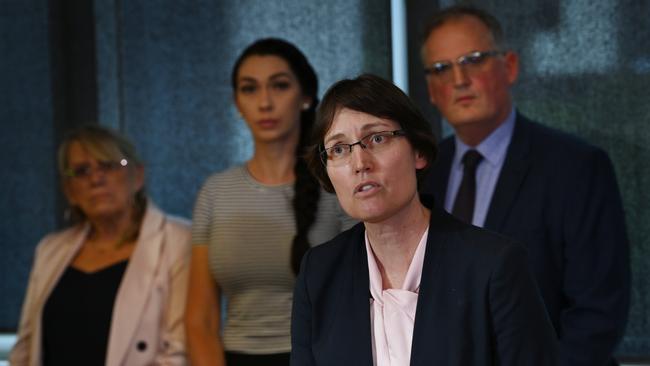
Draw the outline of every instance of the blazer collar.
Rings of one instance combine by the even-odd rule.
[[[51,273],[43,273],[38,275],[48,278],[41,293],[43,305],[47,301],[54,287],[55,287],[63,273],[68,267],[83,244],[90,230],[90,225],[87,223],[75,226],[64,234],[66,235],[59,240],[58,249],[49,253],[47,261],[56,264],[46,267],[51,269]]]
[[[432,316],[444,312],[444,309],[436,309],[435,293],[429,290],[441,286],[435,283],[441,279],[438,273],[440,269],[440,259],[443,255],[450,236],[465,225],[446,213],[434,203],[434,197],[426,194],[420,194],[421,202],[431,210],[430,223],[420,285],[413,335],[413,340],[411,354],[411,365],[417,365],[419,360],[428,360],[427,353],[431,351],[430,341],[427,337],[427,330],[437,326]],[[349,364],[372,366],[372,336],[369,316],[359,316],[359,314],[369,314],[369,301],[370,295],[367,256],[363,234],[364,230],[362,222],[355,227],[346,244],[353,252],[351,264],[353,268],[353,302],[349,318],[352,323],[348,330],[353,334],[348,338],[358,340],[354,345],[355,349],[353,362]]]
[[[164,234],[162,229],[165,222],[165,215],[149,200],[141,228],[139,236],[117,294],[113,308],[112,319],[107,356],[107,365],[121,365],[129,350],[128,349],[136,332],[140,319],[151,294],[151,287],[155,285],[154,279],[159,269],[164,242]]]
[[[39,304],[35,315],[32,328],[34,332],[30,349],[31,355],[35,355],[32,365],[39,365],[42,361],[42,320],[42,313],[46,302],[55,286],[59,281],[63,273],[69,265],[85,240],[90,229],[90,225],[86,224],[81,224],[65,231],[62,237],[57,238],[56,249],[48,252],[46,257],[41,259],[49,264],[38,266],[38,275],[45,279],[42,286],[37,291],[39,298],[35,303]]]
[[[433,290],[445,288],[444,279],[440,272],[443,259],[449,243],[453,242],[455,235],[466,225],[451,216],[442,209],[434,205],[433,198],[421,194],[421,202],[431,210],[431,216],[423,267],[414,325],[410,365],[429,365],[432,359],[430,353],[436,351],[431,346],[431,329],[435,329],[440,327],[435,317],[445,313],[447,309],[439,308],[439,303],[436,299],[440,294]]]
[[[346,246],[352,250],[351,260],[350,264],[353,268],[351,285],[352,305],[348,318],[352,323],[349,329],[350,333],[346,338],[359,341],[349,346],[354,348],[346,355],[351,358],[345,360],[348,364],[372,366],[373,362],[372,353],[372,337],[369,313],[370,301],[371,296],[367,257],[364,235],[365,229],[364,223],[359,223],[351,230],[352,232],[348,239]],[[357,316],[360,314],[368,314],[365,316]]]
[[[427,186],[424,191],[434,195],[435,201],[440,207],[444,207],[445,200],[449,177],[455,151],[455,144],[453,136],[442,141],[439,146],[439,150],[437,159],[435,162],[435,175],[433,171],[429,172],[430,178]]]
[[[496,231],[501,231],[503,225],[515,201],[519,194],[520,189],[529,169],[530,161],[530,151],[531,141],[530,122],[518,112],[512,138],[506,154],[506,158],[498,179],[491,201],[484,226],[485,228]]]

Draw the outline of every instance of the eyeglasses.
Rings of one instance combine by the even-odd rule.
[[[386,131],[376,132],[366,136],[354,143],[350,144],[338,143],[331,147],[322,149],[320,153],[321,159],[324,165],[339,166],[346,164],[352,152],[353,146],[358,145],[362,148],[372,153],[380,152],[390,146],[394,138],[407,135],[403,130],[395,130],[393,131]]]
[[[481,70],[484,63],[488,58],[505,54],[501,51],[495,50],[490,50],[488,51],[475,51],[459,57],[454,61],[436,61],[430,66],[425,68],[425,73],[434,77],[442,82],[446,83],[453,80],[453,63],[457,64],[462,69],[470,76],[474,75]]]
[[[87,164],[83,164],[73,167],[72,167],[65,172],[65,175],[70,178],[87,178],[93,175],[97,171],[105,174],[116,171],[128,165],[128,161],[126,159],[122,159],[119,161],[98,161],[96,167],[92,167],[91,165]]]

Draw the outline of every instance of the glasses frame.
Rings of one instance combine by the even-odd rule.
[[[373,137],[377,135],[384,135],[392,137],[397,137],[406,136],[406,132],[401,129],[390,131],[382,131],[374,132],[363,137],[359,140],[351,144],[338,143],[331,147],[325,149],[324,145],[321,145],[319,153],[321,161],[326,168],[327,166],[328,156],[328,152],[332,149],[338,147],[348,147],[348,158],[352,152],[353,146],[359,145],[363,150],[367,149],[369,144],[367,143],[364,144],[363,141]]]
[[[65,174],[66,178],[85,179],[91,177],[94,173],[98,171],[105,174],[119,170],[119,169],[127,167],[129,163],[126,158],[123,158],[118,161],[97,161],[97,166],[85,165],[74,168],[70,168],[66,169]]]
[[[454,60],[447,60],[435,61],[429,66],[424,68],[425,74],[433,76],[433,77],[442,79],[448,73],[453,69],[453,64],[455,64],[464,71],[466,66],[481,66],[488,58],[506,55],[504,51],[496,50],[488,50],[486,51],[473,51],[459,57]],[[476,61],[472,61],[473,59],[477,59]]]

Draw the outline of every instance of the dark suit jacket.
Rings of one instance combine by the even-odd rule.
[[[629,303],[630,280],[629,269],[629,250],[620,196],[611,162],[605,152],[571,136],[533,122],[518,114],[510,146],[491,201],[484,227],[511,237],[524,244],[528,248],[529,261],[559,339],[561,365],[581,365],[590,366],[615,364],[611,356],[625,329]],[[450,137],[441,143],[438,161],[434,166],[424,191],[433,193],[439,202],[444,201],[451,164],[455,149],[454,139]]]
[[[411,365],[479,366],[484,365],[555,365],[557,357],[557,342],[537,288],[527,266],[525,250],[504,237],[464,224],[437,208],[432,208],[431,218],[421,280],[414,327],[411,357]],[[312,249],[305,255],[295,288],[292,315],[292,365],[372,365],[369,276],[364,237],[364,227],[361,223],[336,237],[332,241]]]

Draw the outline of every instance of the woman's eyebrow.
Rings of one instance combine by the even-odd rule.
[[[373,122],[363,125],[360,129],[360,131],[364,133],[370,133],[374,132],[372,130],[378,127],[389,127],[389,125],[381,121],[376,121],[378,122]],[[330,136],[325,139],[324,144],[326,144],[331,141],[333,140],[342,139],[345,137],[345,133],[337,133],[331,136]]]

